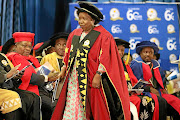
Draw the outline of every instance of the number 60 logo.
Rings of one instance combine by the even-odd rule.
[[[132,39],[129,41],[131,50],[134,50],[135,49],[137,44],[141,42],[140,41],[136,41],[135,43],[135,39]]]
[[[174,20],[174,12],[169,11],[171,10],[166,10],[164,14],[164,16],[167,21]]]
[[[172,38],[171,40],[170,38],[167,42],[167,49],[171,51],[173,50],[177,50],[176,46],[176,42],[173,42]]]

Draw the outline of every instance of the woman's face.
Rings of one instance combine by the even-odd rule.
[[[84,31],[88,31],[92,29],[94,26],[95,20],[93,20],[89,14],[85,12],[80,12],[79,14],[79,18],[78,22],[80,26]]]
[[[32,43],[28,41],[20,41],[22,42],[17,42],[16,45],[16,49],[15,47],[16,52],[24,56],[29,56],[32,48]]]
[[[56,40],[55,45],[55,49],[56,53],[60,56],[63,56],[65,51],[66,45],[66,39],[64,38],[60,38]]]
[[[124,54],[125,47],[123,45],[119,45],[117,46],[120,57],[122,58]]]

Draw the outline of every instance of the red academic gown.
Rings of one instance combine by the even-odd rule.
[[[155,79],[156,79],[160,86],[159,91],[162,97],[165,98],[169,105],[170,104],[180,115],[180,100],[176,97],[172,95],[168,94],[164,94],[160,91],[164,89],[163,83],[163,79],[161,74],[162,74],[159,69],[160,67],[159,63],[157,61],[153,60],[150,61],[153,63],[153,67],[154,75]],[[131,63],[131,67],[135,76],[139,79],[144,79],[145,81],[149,81],[151,79],[153,75],[152,74],[151,69],[148,64],[144,63],[141,58],[142,57],[138,57],[137,59],[132,61]],[[159,106],[158,102],[157,102],[158,100],[156,95],[151,93],[152,98],[154,99],[156,104],[155,105],[155,111],[159,111],[158,105]],[[157,115],[159,114],[155,115],[155,116],[159,116]]]
[[[180,114],[180,102],[179,98],[178,98],[174,96],[169,94],[165,94],[161,93],[161,95],[168,103],[169,104]],[[144,63],[142,63],[143,72],[144,78],[144,80],[149,81],[149,80],[152,76],[152,75],[149,65],[148,65]],[[153,67],[154,75],[154,76],[160,85],[162,89],[161,90],[165,89],[164,88],[163,84],[163,80],[162,80],[160,72],[159,67],[155,67],[154,69]]]
[[[98,37],[94,43],[88,55],[87,72],[88,70],[88,91],[87,95],[89,98],[90,104],[86,106],[86,118],[89,119],[88,116],[89,118],[90,113],[92,113],[93,119],[96,120],[105,120],[111,119],[107,101],[103,89],[103,85],[100,89],[96,89],[92,87],[92,81],[95,74],[98,69],[99,64],[103,65],[106,72],[119,97],[121,101],[122,106],[125,120],[130,120],[130,102],[129,97],[126,80],[125,79],[123,66],[114,40],[112,35],[100,25],[100,26],[94,28],[93,30],[101,32],[100,33]],[[51,119],[54,120],[60,120],[62,119],[66,101],[66,97],[67,89],[68,78],[66,78],[57,104]],[[73,31],[69,36],[66,47],[69,51],[65,52],[64,62],[67,67],[71,48],[72,37],[73,39],[74,35],[78,36],[81,36],[81,34],[83,30],[81,28]]]
[[[8,54],[7,55],[8,59],[9,59],[15,67],[16,65],[21,64],[20,68],[19,66],[19,70],[23,69],[26,66],[30,64],[29,61],[31,61],[36,68],[39,67],[40,67],[40,65],[37,59],[34,57],[30,55],[27,57],[28,56],[23,56],[17,53],[13,52],[12,52]],[[39,92],[38,87],[39,86],[30,84],[30,81],[32,73],[36,73],[34,68],[35,67],[31,66],[29,67],[25,70],[24,74],[21,79],[22,81],[21,86],[20,84],[19,89],[30,91],[36,93],[38,96],[39,94]]]
[[[141,100],[137,95],[133,95],[131,97],[130,95],[130,100],[136,107],[138,112],[138,116],[140,111],[140,106]],[[134,75],[132,70],[130,66],[128,65],[126,65],[126,68],[130,78],[132,85],[133,87],[138,81],[138,80],[135,75]],[[155,120],[159,118],[159,108],[158,110],[159,104],[157,98],[158,97],[153,94],[150,95],[154,98],[152,99],[155,99],[156,103],[155,102],[156,109],[155,107],[153,114],[154,112],[153,117],[152,119]]]
[[[138,82],[137,78],[136,78],[131,69],[129,65],[127,65],[129,64],[125,65],[127,71],[132,85],[133,86]],[[137,95],[133,95],[131,97],[130,95],[130,100],[136,107],[138,112],[138,116],[140,111],[140,106],[141,100]]]

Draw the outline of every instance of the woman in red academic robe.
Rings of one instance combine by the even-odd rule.
[[[121,119],[130,120],[130,111],[129,104],[130,104],[126,81],[124,76],[124,72],[121,59],[120,59],[115,42],[112,35],[100,25],[94,26],[103,19],[102,13],[93,5],[86,2],[79,2],[80,8],[75,7],[78,9],[79,21],[78,21],[81,28],[74,30],[69,36],[65,50],[64,65],[61,70],[61,77],[65,79],[63,87],[57,104],[54,112],[51,119],[53,120],[68,119],[89,119],[100,120]],[[101,79],[103,72],[107,79]],[[125,118],[121,118],[122,115]]]

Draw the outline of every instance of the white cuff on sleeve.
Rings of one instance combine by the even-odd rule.
[[[44,75],[45,79],[44,78],[44,82],[48,82],[48,76],[46,75]]]

